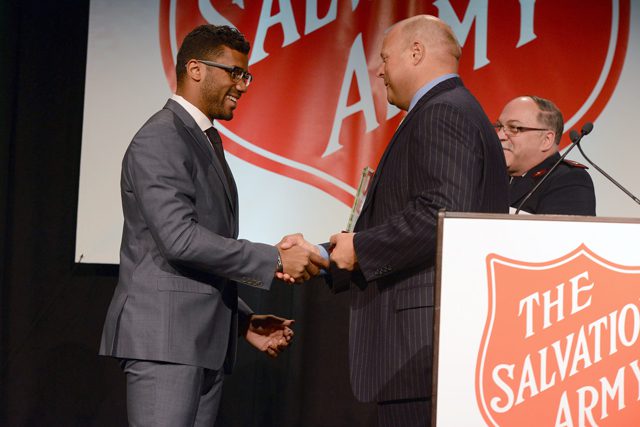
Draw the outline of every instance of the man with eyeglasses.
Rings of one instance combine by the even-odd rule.
[[[237,285],[242,284],[268,290],[277,272],[300,282],[320,273],[310,259],[329,267],[320,257],[299,246],[285,250],[275,246],[238,239],[238,196],[232,174],[225,159],[220,136],[212,125],[213,120],[231,120],[238,103],[253,79],[248,69],[249,44],[237,30],[225,26],[203,25],[188,33],[181,46],[176,60],[177,90],[161,111],[150,118],[134,137],[123,159],[121,184],[124,224],[120,256],[120,277],[107,314],[99,354],[117,357],[127,379],[127,411],[130,424],[138,426],[213,426],[219,405],[224,374],[230,372],[236,356],[236,336],[242,336],[259,350],[273,357],[286,348],[293,334],[291,328],[293,321],[270,315],[255,315],[238,296]]]
[[[563,160],[554,171],[550,172],[553,165],[560,159],[559,146],[564,126],[562,113],[552,101],[535,96],[521,96],[509,102],[504,108],[495,127],[502,144],[510,180],[509,189],[512,212],[519,208],[526,213],[539,214],[595,215],[595,195],[592,181],[584,165],[567,159]],[[540,186],[526,199],[527,195],[549,172],[550,174]]]

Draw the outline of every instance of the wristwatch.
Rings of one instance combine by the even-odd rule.
[[[276,272],[281,273],[283,272],[283,266],[280,254],[278,252],[277,259],[277,265]]]

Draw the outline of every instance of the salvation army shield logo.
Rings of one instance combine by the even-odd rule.
[[[558,259],[543,263],[529,263],[491,255],[487,257],[489,288],[489,309],[476,368],[476,396],[478,405],[487,425],[496,426],[637,426],[640,414],[640,266],[633,267],[617,265],[600,257],[584,245]]]
[[[233,25],[243,32],[252,45],[248,63],[255,80],[240,101],[232,121],[216,124],[225,139],[225,149],[234,155],[261,168],[313,185],[346,204],[351,206],[364,166],[375,167],[404,114],[387,103],[385,87],[376,74],[384,31],[397,21],[421,13],[438,16],[450,24],[464,48],[459,75],[479,100],[491,120],[496,119],[505,103],[518,95],[533,94],[552,99],[564,113],[567,130],[597,118],[609,99],[616,85],[625,57],[629,27],[629,0],[615,0],[585,3],[580,0],[549,2],[526,0],[507,2],[490,2],[486,0],[440,0],[429,2],[374,0],[225,0],[160,0],[160,45],[165,73],[170,87],[175,90],[175,56],[182,40],[195,26],[207,23]]]

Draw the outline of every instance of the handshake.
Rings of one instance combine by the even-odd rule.
[[[276,272],[275,277],[288,283],[302,283],[320,274],[321,270],[328,270],[332,263],[341,269],[352,271],[357,267],[357,260],[353,243],[354,233],[341,233],[331,236],[324,256],[320,247],[305,240],[301,233],[296,233],[284,237],[276,246],[279,252],[282,263],[282,272]],[[329,257],[325,258],[327,253]]]

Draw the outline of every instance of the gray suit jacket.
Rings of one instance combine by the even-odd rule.
[[[238,306],[241,315],[248,316],[252,312],[237,296],[237,282],[269,290],[276,269],[277,249],[272,246],[238,239],[238,204],[235,183],[230,188],[220,163],[214,153],[207,138],[191,116],[175,101],[169,100],[163,109],[150,118],[135,136],[127,150],[122,163],[121,191],[124,219],[123,235],[121,244],[119,281],[107,313],[99,354],[127,358],[163,361],[199,366],[216,370],[225,365],[229,371],[234,361],[238,326]]]
[[[437,223],[437,214],[440,209],[462,212],[508,212],[508,188],[505,159],[496,133],[478,102],[466,89],[459,78],[451,78],[439,84],[422,97],[397,129],[380,161],[355,229],[354,244],[360,268],[348,276],[334,267],[331,272],[333,290],[340,291],[351,281],[351,305],[349,351],[352,389],[360,401],[384,401],[427,397],[431,395],[432,367],[432,341]]]

